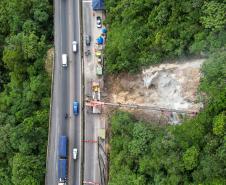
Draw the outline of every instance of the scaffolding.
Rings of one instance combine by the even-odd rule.
[[[86,106],[95,107],[105,106],[118,107],[124,108],[139,109],[143,109],[162,112],[173,112],[181,114],[183,114],[196,115],[197,113],[196,111],[192,111],[182,110],[166,108],[154,106],[148,106],[136,104],[127,104],[115,103],[103,102],[99,101],[87,100],[86,102]]]

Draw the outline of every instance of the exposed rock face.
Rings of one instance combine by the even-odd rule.
[[[198,111],[202,107],[202,103],[196,103],[197,97],[196,96],[201,74],[200,73],[200,68],[205,59],[203,59],[188,61],[181,63],[166,64],[162,64],[158,66],[151,67],[147,69],[143,70],[142,74],[135,75],[135,76],[128,75],[123,75],[117,78],[117,83],[111,84],[110,97],[110,101],[116,103],[123,103],[144,105],[161,107],[165,108],[192,111]]]

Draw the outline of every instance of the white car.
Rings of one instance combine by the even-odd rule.
[[[97,16],[96,19],[97,28],[101,28],[102,27],[102,23],[101,18],[100,16]]]
[[[77,150],[77,148],[73,148],[73,158],[74,160],[77,159],[78,148]]]
[[[79,44],[75,41],[73,41],[72,44],[72,48],[73,52],[77,52],[77,44]]]

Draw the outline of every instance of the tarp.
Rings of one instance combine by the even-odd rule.
[[[67,136],[62,136],[60,137],[59,146],[59,157],[62,158],[66,158],[67,156]]]
[[[65,182],[67,175],[67,160],[65,159],[59,159],[58,162],[58,178],[60,182]]]
[[[107,33],[107,29],[106,28],[102,28],[102,33]]]
[[[101,36],[97,38],[97,43],[99,44],[103,44],[104,41],[103,36],[102,38]]]
[[[93,10],[104,10],[104,0],[92,0],[92,6]]]

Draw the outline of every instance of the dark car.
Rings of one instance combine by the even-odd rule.
[[[91,36],[90,35],[86,35],[85,37],[85,41],[87,46],[90,46],[91,40]]]
[[[80,114],[79,113],[79,104],[76,100],[74,103],[73,101],[73,113],[76,115]]]

